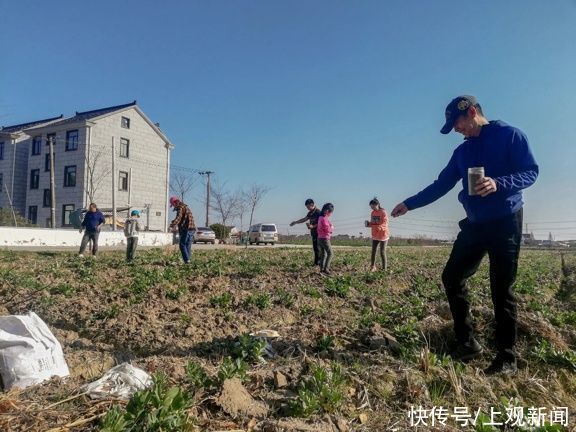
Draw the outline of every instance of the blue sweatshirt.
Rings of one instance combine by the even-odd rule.
[[[469,138],[456,148],[448,164],[440,173],[437,180],[417,194],[405,200],[405,205],[411,210],[428,205],[446,194],[462,179],[462,189],[457,198],[462,204],[470,221],[476,223],[492,221],[514,213],[523,207],[522,190],[532,185],[538,176],[539,169],[530,149],[527,138],[523,132],[501,121],[492,121],[483,126],[479,136]],[[485,167],[485,176],[495,179],[497,191],[485,197],[468,195],[468,167]]]
[[[98,209],[96,212],[92,212],[88,211],[86,214],[82,223],[82,225],[86,230],[88,232],[97,232],[97,226],[105,222],[104,216]]]

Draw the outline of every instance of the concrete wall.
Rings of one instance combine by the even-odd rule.
[[[0,247],[8,247],[12,246],[25,247],[79,247],[82,236],[77,230],[65,229],[23,228],[5,227],[0,227]],[[144,232],[139,234],[139,246],[164,246],[172,244],[172,234],[156,232]],[[102,231],[99,238],[99,246],[119,246],[127,244],[123,232]]]

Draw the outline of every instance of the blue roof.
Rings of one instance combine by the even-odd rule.
[[[63,118],[63,115],[59,115],[61,116],[46,119],[38,120],[30,122],[14,125],[2,127],[0,130],[0,132],[5,133],[13,133],[18,132],[22,130],[36,126],[49,122]]]
[[[81,112],[76,111],[75,116],[67,118],[63,120],[54,123],[49,126],[56,126],[65,124],[74,123],[85,121],[110,113],[130,107],[136,105],[136,99],[133,102],[126,104],[108,107],[89,111]]]

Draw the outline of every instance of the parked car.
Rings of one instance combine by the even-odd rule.
[[[273,245],[278,241],[278,233],[277,228],[275,224],[267,223],[260,223],[262,224],[257,224],[250,227],[248,235],[248,239],[250,244],[258,244],[258,245],[262,243],[267,244],[269,243]]]
[[[210,228],[206,227],[197,227],[193,234],[193,243],[200,243],[198,242],[216,244],[216,235],[214,231]]]

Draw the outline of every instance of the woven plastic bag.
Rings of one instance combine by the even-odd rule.
[[[65,360],[61,346],[46,324],[33,311],[25,315],[0,316],[0,373],[5,391],[13,387],[24,388],[47,380],[54,376],[64,377],[69,375],[69,370]]]

